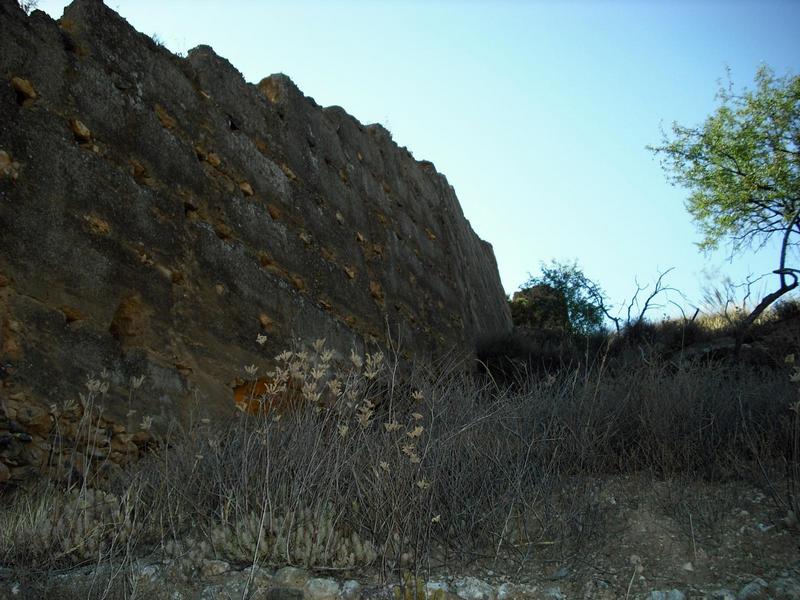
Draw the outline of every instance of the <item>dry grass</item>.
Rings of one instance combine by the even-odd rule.
[[[187,428],[174,428],[150,455],[115,478],[101,477],[102,463],[89,468],[87,479],[40,481],[35,488],[6,494],[0,512],[0,564],[16,569],[20,577],[83,565],[96,567],[86,597],[136,597],[145,593],[127,573],[134,561],[143,556],[172,559],[190,579],[206,558],[219,558],[241,565],[297,565],[324,570],[367,569],[393,578],[404,568],[429,571],[448,565],[488,564],[498,571],[513,571],[533,559],[574,556],[607,534],[590,490],[581,483],[586,476],[648,472],[663,478],[714,479],[759,478],[767,466],[782,465],[785,476],[797,484],[800,429],[797,413],[797,386],[786,373],[753,371],[741,366],[642,362],[631,368],[609,370],[602,358],[582,367],[528,380],[513,389],[500,389],[491,380],[457,372],[432,374],[421,368],[402,376],[379,355],[351,358],[345,370],[320,343],[308,352],[283,354],[270,378],[278,383],[269,390],[272,396],[301,393],[305,401],[287,413],[240,414],[227,423],[197,422]],[[91,445],[75,448],[90,465]],[[43,587],[42,595],[57,593],[52,578]],[[780,500],[797,511],[796,494]],[[263,399],[264,405],[275,405],[275,397]]]

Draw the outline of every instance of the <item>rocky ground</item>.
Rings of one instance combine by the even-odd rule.
[[[411,574],[390,573],[383,578],[376,573],[340,571],[309,571],[293,567],[271,568],[232,564],[212,557],[177,557],[165,560],[154,555],[121,565],[103,564],[41,575],[0,568],[0,598],[60,597],[65,598],[103,598],[110,583],[127,588],[127,596],[175,600],[226,599],[308,600],[355,599],[417,600],[426,596],[439,600],[570,599],[620,599],[675,600],[699,598],[710,600],[800,600],[800,534],[796,520],[780,503],[756,486],[741,482],[717,484],[676,481],[655,481],[646,477],[625,477],[592,481],[587,488],[598,516],[587,530],[579,548],[558,558],[544,542],[521,564],[476,561],[468,565],[449,565],[420,574],[416,584]]]

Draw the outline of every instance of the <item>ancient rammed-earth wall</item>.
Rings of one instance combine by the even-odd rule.
[[[50,406],[79,398],[88,374],[106,369],[110,385],[97,435],[131,451],[138,439],[121,424],[131,417],[126,400],[131,376],[144,375],[138,410],[160,421],[185,414],[193,398],[210,413],[231,410],[231,389],[247,364],[258,363],[299,341],[327,338],[327,345],[343,353],[385,343],[388,330],[409,357],[428,357],[455,351],[469,355],[479,340],[508,332],[511,323],[491,246],[478,238],[463,215],[452,187],[430,162],[418,161],[380,125],[363,125],[339,107],[320,108],[282,74],[249,85],[232,65],[203,45],[184,58],[173,56],[97,0],[75,0],[57,22],[38,10],[27,17],[13,0],[0,0],[0,453],[10,472],[41,459],[56,418]],[[257,333],[268,336],[264,349],[256,343]]]

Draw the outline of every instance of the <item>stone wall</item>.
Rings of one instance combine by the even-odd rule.
[[[282,74],[249,85],[231,64],[203,45],[184,58],[170,54],[98,0],[75,0],[57,23],[38,10],[28,18],[13,0],[0,1],[0,319],[0,411],[13,394],[15,405],[35,405],[47,413],[51,404],[77,399],[88,374],[107,369],[109,388],[102,401],[107,422],[124,422],[131,377],[144,375],[138,409],[162,424],[175,415],[183,419],[198,403],[206,412],[222,414],[232,406],[231,391],[246,364],[258,364],[296,342],[323,338],[342,354],[386,343],[389,331],[405,358],[426,359],[455,351],[469,358],[477,341],[510,331],[511,322],[491,246],[477,237],[463,214],[452,187],[430,162],[417,160],[380,125],[363,125],[339,107],[321,108]],[[263,348],[256,343],[257,334],[268,336]]]

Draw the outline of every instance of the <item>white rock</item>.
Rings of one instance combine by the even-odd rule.
[[[647,596],[647,600],[685,600],[686,597],[684,593],[676,589],[665,591],[653,591]]]
[[[341,590],[339,583],[332,579],[320,578],[313,578],[306,581],[304,588],[304,596],[309,600],[325,600],[334,598],[338,596]]]
[[[202,563],[201,571],[203,576],[207,578],[222,575],[230,570],[230,564],[222,560],[204,559]]]
[[[291,587],[302,587],[309,579],[309,574],[305,570],[293,567],[283,567],[277,571],[274,578],[274,582],[279,585]]]
[[[549,588],[543,591],[544,597],[548,600],[567,600],[566,595],[557,587]]]
[[[549,579],[554,580],[563,579],[569,576],[570,572],[569,568],[565,566],[561,566],[553,572]]]
[[[425,588],[428,594],[429,595],[439,590],[445,592],[449,592],[450,588],[448,584],[444,581],[431,580],[425,583]]]
[[[760,597],[762,591],[768,587],[768,583],[764,579],[756,578],[741,589],[735,598],[738,600],[754,600]]]
[[[513,584],[507,583],[502,583],[497,589],[497,596],[498,600],[505,600],[511,596],[516,593],[516,588]]]
[[[497,589],[497,600],[507,600],[510,598],[521,598],[538,597],[537,593],[539,590],[538,586],[524,583],[516,584],[507,582],[500,585]],[[553,591],[558,588],[547,588],[549,589],[541,593],[547,594],[548,590]]]
[[[156,580],[160,573],[160,566],[151,564],[142,567],[139,572],[139,576],[142,578],[147,578],[152,582]]]
[[[493,587],[487,583],[480,580],[474,577],[464,577],[456,580],[454,583],[455,590],[457,595],[465,600],[492,600],[496,597],[496,593]]]
[[[355,580],[346,580],[342,585],[342,589],[341,593],[344,598],[348,598],[356,595],[361,586],[359,582]]]
[[[258,566],[251,566],[242,570],[243,576],[248,579],[252,577],[252,581],[259,585],[263,585],[267,583],[272,579],[272,575],[269,570]]]

